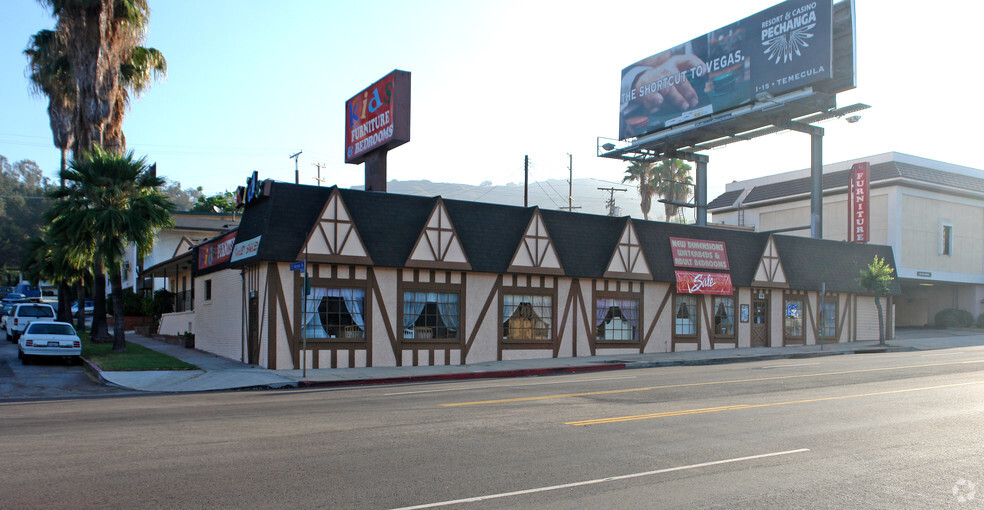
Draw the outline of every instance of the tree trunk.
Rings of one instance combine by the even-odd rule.
[[[880,300],[880,298],[877,294],[875,297],[875,302],[878,314],[879,336],[879,345],[886,345],[885,338],[885,327],[883,317],[883,311]]]
[[[94,258],[93,296],[94,308],[90,333],[90,340],[94,342],[108,342],[110,339],[106,319],[107,313],[105,288],[106,282],[105,271],[102,261],[102,257],[97,253]]]
[[[76,320],[78,321],[78,325],[77,329],[80,331],[84,330],[85,326],[85,312],[84,307],[85,297],[84,280],[80,280],[76,286],[76,295],[77,303],[80,303],[77,311]]]
[[[58,295],[58,301],[59,307],[58,316],[58,320],[62,322],[72,323],[70,292],[70,287],[67,282],[63,281],[59,284]]]
[[[126,348],[124,326],[124,322],[122,276],[119,270],[111,272],[110,277],[113,298],[113,315],[114,319],[113,352],[125,352]]]

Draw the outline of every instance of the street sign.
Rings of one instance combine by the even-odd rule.
[[[293,271],[297,271],[304,272],[305,270],[305,261],[301,261],[295,262],[290,264],[290,270]]]

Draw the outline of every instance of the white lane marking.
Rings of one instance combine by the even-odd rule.
[[[963,354],[963,351],[952,351],[954,352],[936,353],[930,354],[926,354],[922,355],[925,357],[934,356],[942,356],[959,354]]]
[[[556,381],[547,381],[523,384],[511,384],[489,385],[448,388],[430,390],[424,390],[389,393],[385,393],[384,396],[404,395],[411,394],[439,392],[457,391],[475,389],[497,388],[523,386],[529,386],[551,384],[561,384],[568,383],[568,384],[593,381],[611,380],[633,379],[637,376],[622,376],[620,377],[611,377],[570,380]]]
[[[650,471],[564,484],[482,496],[397,508],[391,510],[414,510],[466,503],[470,503],[520,495],[572,488],[583,486],[629,479],[713,466],[805,452],[810,452],[809,448],[769,453],[743,457],[721,460]]]
[[[778,368],[791,367],[804,366],[815,365],[819,365],[819,362],[814,362],[812,363],[787,364],[781,365],[776,365],[761,367],[759,368],[765,369]]]

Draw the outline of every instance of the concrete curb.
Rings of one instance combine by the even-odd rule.
[[[456,380],[503,378],[566,374],[624,369],[628,367],[626,363],[617,362],[597,365],[591,365],[568,367],[555,367],[474,372],[468,372],[384,378],[339,380],[331,381],[298,381],[298,387],[329,387],[375,385]]]

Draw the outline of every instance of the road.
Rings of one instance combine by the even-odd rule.
[[[984,346],[932,351],[844,356],[695,367],[671,367],[549,377],[336,389],[236,392],[0,402],[0,507],[7,508],[545,508],[947,508],[981,508],[984,497]]]

